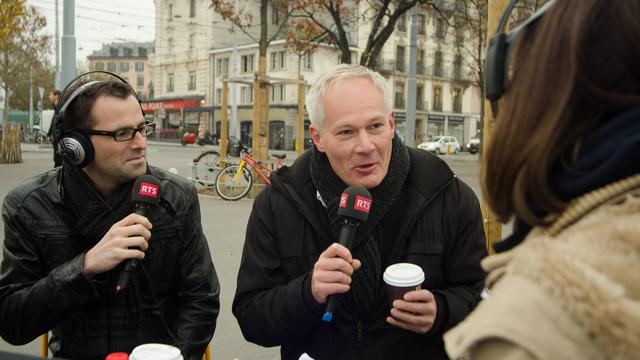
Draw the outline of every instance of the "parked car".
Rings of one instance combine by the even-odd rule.
[[[436,136],[427,141],[420,144],[417,148],[438,154],[448,154],[446,153],[456,154],[460,150],[460,146],[456,138],[451,136]]]
[[[474,137],[468,142],[466,147],[468,152],[472,154],[474,154],[478,153],[479,149],[479,147],[480,139]]]

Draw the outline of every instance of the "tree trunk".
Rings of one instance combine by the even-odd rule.
[[[21,157],[20,136],[20,130],[21,126],[18,124],[12,124],[6,127],[5,126],[2,136],[2,140],[0,144],[0,163],[21,163],[22,161]]]

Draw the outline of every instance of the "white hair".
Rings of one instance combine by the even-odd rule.
[[[311,123],[319,130],[322,129],[325,113],[324,115],[323,100],[325,95],[332,86],[346,79],[358,78],[362,78],[370,80],[382,94],[387,118],[388,118],[392,111],[391,96],[386,84],[385,78],[380,74],[364,66],[351,64],[341,64],[332,70],[320,76],[311,87],[307,93],[305,102]]]

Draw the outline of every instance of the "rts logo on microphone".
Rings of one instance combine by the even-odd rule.
[[[158,185],[144,182],[143,181],[140,185],[139,195],[144,196],[157,197],[158,193]]]
[[[372,201],[368,198],[361,196],[357,195],[355,200],[354,209],[360,211],[367,213],[369,213]]]

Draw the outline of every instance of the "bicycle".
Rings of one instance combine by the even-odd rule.
[[[197,184],[206,188],[213,187],[218,173],[221,169],[219,152],[215,150],[207,150],[209,151],[204,151],[197,157],[192,160],[192,179]]]
[[[271,184],[269,177],[272,171],[268,166],[252,157],[247,148],[240,144],[240,150],[243,155],[239,164],[232,164],[225,167],[218,173],[215,182],[215,188],[220,197],[226,200],[233,201],[241,199],[248,194],[254,181],[254,177],[253,173],[261,178],[267,185]],[[286,157],[285,153],[274,153],[269,156],[277,159],[275,166],[276,171],[283,165],[283,161]]]

